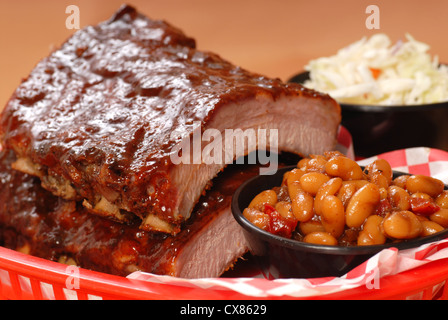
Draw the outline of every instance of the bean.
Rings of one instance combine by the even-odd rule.
[[[302,175],[300,179],[300,183],[303,189],[303,190],[307,192],[313,196],[315,196],[319,188],[330,179],[330,177],[322,173],[318,172],[310,172],[303,175]]]
[[[303,188],[301,187],[300,180],[301,176],[305,173],[303,170],[298,169],[294,169],[289,172],[289,173],[286,179],[286,184],[288,188],[288,192],[289,196],[291,199],[295,198],[295,197],[299,191],[303,191]]]
[[[405,211],[396,211],[389,214],[384,218],[382,225],[383,230],[386,235],[391,238],[398,239],[411,239],[416,237],[420,235],[423,230],[422,224],[415,214],[409,211],[403,210]]]
[[[346,156],[339,151],[327,151],[325,152],[324,153],[324,157],[328,160],[332,158],[342,156]]]
[[[263,230],[268,230],[270,225],[270,216],[256,209],[252,208],[245,208],[243,212],[243,216],[253,224],[257,227]]]
[[[370,175],[369,180],[372,183],[376,184],[378,187],[383,188],[388,188],[390,184],[387,178],[381,173],[374,173]]]
[[[281,185],[283,186],[273,188],[272,190],[273,190],[276,192],[277,196],[277,200],[278,202],[283,201],[287,201],[289,202],[290,200],[287,186],[285,185]]]
[[[302,222],[310,220],[314,214],[314,198],[309,194],[303,191],[299,191],[296,195],[292,200],[291,205],[293,214],[298,221]]]
[[[376,207],[380,201],[380,193],[379,189],[376,185],[372,183],[368,183],[354,194],[350,200],[347,205],[346,212],[346,222],[347,226],[353,228],[360,227],[364,222],[367,217],[373,213]]]
[[[307,165],[310,160],[309,158],[302,158],[302,159],[298,161],[297,166],[297,168],[305,170]]]
[[[448,209],[448,191],[446,190],[444,190],[441,194],[436,197],[435,202],[439,207],[446,209]]]
[[[300,181],[301,176],[306,173],[304,170],[298,169],[296,168],[290,171],[287,177],[287,183],[296,182]]]
[[[391,184],[393,176],[393,172],[389,162],[383,159],[378,159],[366,166],[366,171],[368,172],[368,176],[371,182],[377,184],[381,187],[387,188]]]
[[[308,234],[303,238],[304,243],[305,242],[314,244],[325,245],[329,245],[334,246],[338,244],[338,242],[336,238],[330,234],[326,232],[313,232]]]
[[[306,172],[321,172],[321,173],[325,172],[325,165],[327,161],[323,156],[313,156],[313,158],[309,159],[308,157],[307,161],[302,161],[303,159],[298,163],[298,167],[302,169]]]
[[[444,227],[437,223],[433,221],[421,221],[422,226],[423,230],[420,236],[427,236],[441,231],[444,230]]]
[[[394,185],[400,187],[404,189],[406,189],[406,182],[409,178],[411,176],[407,175],[403,175],[399,176],[392,181],[392,185]]]
[[[416,214],[416,216],[419,220],[419,221],[423,222],[424,221],[428,221],[430,220],[426,217],[420,214]]]
[[[275,206],[275,210],[283,217],[287,219],[294,219],[294,216],[292,212],[292,204],[286,201],[279,201],[281,202],[277,202]]]
[[[324,233],[325,229],[320,221],[316,220],[308,220],[310,221],[300,222],[299,225],[299,230],[302,235],[306,235],[310,233],[319,231]]]
[[[325,170],[325,165],[327,161],[326,157],[322,155],[311,155],[311,160],[308,162],[307,169],[309,171],[324,172]]]
[[[321,222],[327,232],[336,238],[340,237],[344,231],[345,225],[345,209],[343,204],[340,199],[333,195],[328,195],[330,196],[325,197],[322,203],[321,214]]]
[[[331,179],[320,187],[316,194],[314,202],[315,213],[320,216],[321,212],[322,203],[325,197],[329,195],[335,195],[339,190],[342,184],[342,179],[338,177]]]
[[[348,158],[344,156],[337,156],[339,157],[334,157],[329,160],[328,161],[325,166],[325,172],[329,175],[335,177],[339,177],[345,180],[358,180],[363,178],[364,174],[361,168],[355,161]]]
[[[358,190],[370,182],[366,181],[368,180],[362,179],[360,180],[353,180],[345,181],[342,183],[347,184],[351,184],[355,186],[356,190]]]
[[[442,181],[428,176],[420,175],[413,175],[408,178],[406,182],[406,190],[411,193],[423,192],[435,198],[441,193],[442,193],[444,189],[444,185]]]
[[[381,200],[386,200],[388,198],[388,194],[387,189],[383,187],[379,187],[380,197]]]
[[[366,220],[363,226],[363,228],[360,232],[357,240],[357,244],[361,246],[364,245],[375,245],[384,244],[386,241],[386,237],[382,231],[381,226],[383,218],[377,215],[370,215]]]
[[[248,207],[256,209],[260,211],[264,211],[264,207],[266,203],[274,207],[277,202],[277,194],[272,190],[265,190],[258,194],[251,202]]]
[[[417,193],[413,193],[410,197],[412,198],[410,199],[414,198],[428,200],[432,201],[434,199],[431,196],[426,193],[420,192],[415,192]]]
[[[409,210],[411,207],[410,200],[410,196],[408,192],[402,188],[394,185],[393,185],[388,188],[388,199],[393,209],[400,210]]]
[[[339,199],[340,198],[346,208],[348,202],[355,192],[368,183],[370,183],[366,180],[350,180],[348,181],[343,181],[340,189],[337,195]]]
[[[337,194],[337,197],[340,199],[344,206],[345,207],[350,199],[357,190],[355,185],[354,184],[346,183],[346,181],[344,181],[340,189]]]
[[[443,208],[430,215],[429,218],[430,220],[435,222],[439,224],[445,228],[448,228],[448,209]]]

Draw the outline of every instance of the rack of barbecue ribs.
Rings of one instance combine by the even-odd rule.
[[[202,193],[210,186],[210,182],[230,161],[173,164],[172,157],[197,132],[202,133],[209,129],[224,133],[226,129],[278,130],[275,149],[301,154],[318,153],[334,148],[337,128],[340,122],[340,109],[337,103],[328,96],[305,88],[297,84],[284,84],[278,79],[272,79],[252,73],[232,64],[215,54],[197,50],[194,40],[166,22],[151,20],[129,6],[123,6],[112,18],[96,26],[89,26],[73,34],[61,47],[39,62],[31,73],[18,87],[4,109],[0,121],[0,135],[3,148],[13,150],[17,158],[13,165],[15,169],[39,177],[43,187],[59,197],[80,202],[91,212],[124,222],[140,218],[140,229],[176,234],[188,218]],[[225,149],[223,158],[234,160],[237,155],[236,151]],[[249,154],[257,145],[246,144],[242,153]],[[202,150],[208,146],[203,142]]]
[[[195,40],[164,21],[151,20],[125,4],[108,21],[79,30],[56,50],[40,61],[14,92],[0,116],[1,168],[0,240],[2,245],[52,260],[68,257],[81,266],[105,272],[123,275],[138,270],[184,277],[219,276],[248,250],[240,229],[230,214],[230,199],[237,186],[254,171],[240,165],[236,175],[233,162],[256,151],[264,150],[306,155],[334,149],[341,116],[339,105],[327,95],[250,72],[232,64],[216,54],[195,49]],[[239,149],[224,141],[228,130],[255,133],[255,143],[246,143]],[[214,146],[214,161],[188,161],[207,150]],[[210,131],[214,137],[203,138]]]
[[[242,230],[233,218],[230,208],[231,196],[241,182],[259,172],[257,165],[231,166],[225,175],[220,175],[216,178],[214,188],[201,197],[195,207],[194,212],[177,235],[140,230],[138,219],[126,224],[88,213],[86,208],[79,203],[57,197],[41,187],[39,178],[11,169],[11,164],[16,160],[12,152],[0,152],[0,245],[15,250],[50,260],[73,264],[88,269],[115,275],[125,276],[137,270],[157,274],[188,278],[217,277],[233,266],[236,261],[246,253],[247,247]]]

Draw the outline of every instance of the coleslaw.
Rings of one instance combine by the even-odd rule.
[[[428,52],[430,48],[427,44],[417,41],[409,34],[405,35],[407,41],[399,41],[393,44],[387,35],[380,33],[374,35],[369,38],[365,37],[339,50],[335,55],[311,60],[305,68],[310,73],[310,79],[303,84],[307,87],[327,93],[339,102],[343,103],[377,105],[388,105],[392,106],[425,104],[443,102],[448,101],[448,66],[440,65],[437,56],[432,57]]]

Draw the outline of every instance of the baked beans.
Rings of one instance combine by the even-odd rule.
[[[336,150],[319,155],[312,155],[299,161],[296,168],[285,173],[281,185],[270,190],[266,190],[257,195],[243,212],[244,216],[256,226],[269,232],[309,243],[329,245],[352,246],[375,245],[406,240],[430,235],[448,228],[448,194],[442,181],[434,178],[421,175],[404,175],[394,178],[392,168],[386,160],[380,159],[374,161],[363,169],[359,164]]]

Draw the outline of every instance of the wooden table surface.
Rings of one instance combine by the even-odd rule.
[[[311,1],[295,0],[228,0],[224,1],[208,0],[129,0],[128,3],[153,19],[164,19],[183,30],[187,34],[195,38],[200,49],[216,52],[228,60],[249,70],[285,80],[302,70],[310,59],[334,54],[338,49],[363,37],[382,32],[390,36],[393,41],[400,39],[408,32],[418,40],[428,43],[431,47],[431,53],[439,55],[440,61],[448,61],[448,0],[315,0]],[[109,18],[125,0],[0,0],[0,109],[4,106],[15,88],[39,60],[47,55],[51,49],[58,46],[75,31],[66,27],[67,5],[77,5],[80,11],[80,27],[95,24]],[[379,7],[380,30],[366,28],[366,9],[371,3]]]

